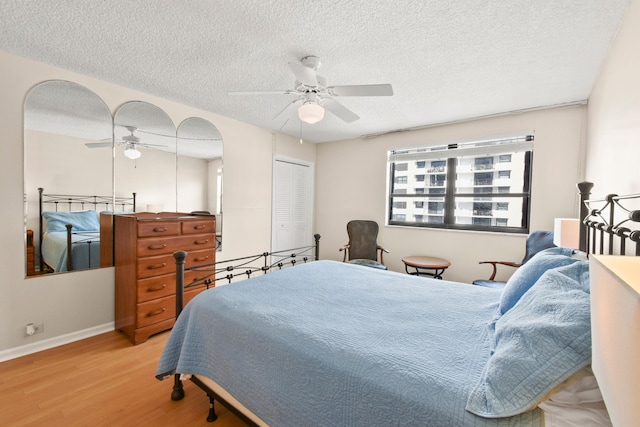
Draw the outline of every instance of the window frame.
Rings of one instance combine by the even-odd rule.
[[[530,132],[514,136],[447,144],[437,146],[390,150],[387,165],[388,175],[386,225],[422,228],[463,230],[523,234],[529,234],[532,187],[531,189],[534,133]],[[523,152],[523,156],[522,187],[519,192],[504,193],[504,187],[495,182],[490,192],[482,193],[482,197],[487,197],[489,200],[511,198],[522,202],[520,222],[520,226],[484,225],[475,225],[473,218],[470,224],[456,224],[455,210],[456,200],[463,198],[475,198],[479,195],[475,193],[456,193],[456,184],[458,160],[469,156],[464,151],[474,144],[490,146],[492,150],[492,156],[496,158],[493,164],[497,165],[503,163],[502,158],[507,155],[512,158],[514,153]],[[426,161],[426,169],[431,168],[431,162],[436,161],[431,155],[437,152],[441,162],[446,157],[444,194],[430,194],[427,190],[421,195],[408,185],[406,191],[393,193],[395,172],[395,165],[405,161],[395,160],[396,156],[402,158],[404,152],[411,152],[406,161]],[[393,202],[403,198],[411,198],[428,196],[423,200],[425,206],[435,202],[444,202],[444,213],[442,223],[434,222],[421,222],[407,221],[408,214],[404,214],[404,221],[394,219],[393,208]],[[423,212],[421,216],[429,216],[430,212]],[[499,173],[492,179],[500,180]],[[487,157],[480,154],[476,158]],[[425,157],[421,159],[422,152]],[[444,188],[440,186],[435,188]],[[415,203],[414,199],[411,204]]]

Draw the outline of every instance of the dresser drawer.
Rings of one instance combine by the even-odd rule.
[[[176,236],[180,234],[180,222],[160,221],[139,221],[137,225],[137,231],[138,237],[145,237],[168,236]]]
[[[175,274],[170,274],[143,279],[137,281],[137,302],[139,303],[176,294],[175,293],[176,287]]]
[[[214,281],[215,277],[212,271],[195,271],[185,271],[184,276],[184,284],[185,286],[193,282],[207,278],[211,280],[209,287],[214,287],[215,285]]]
[[[167,254],[173,254],[175,251],[182,250],[188,251],[206,249],[215,247],[215,240],[214,235],[203,235],[173,236],[138,239],[136,246],[136,252],[138,257],[143,257]]]
[[[205,220],[190,220],[182,222],[182,234],[200,234],[215,233],[215,221],[211,219]]]
[[[214,262],[214,257],[215,253],[213,249],[206,249],[208,250],[192,251],[188,252],[188,255],[185,261],[185,267],[190,267],[200,265],[209,264]]]
[[[176,269],[174,255],[163,255],[161,256],[142,258],[137,259],[137,279],[140,279],[169,274],[175,273]]]
[[[137,327],[140,328],[175,317],[175,295],[166,297],[142,303],[137,305]]]
[[[189,290],[184,294],[184,306],[185,306],[196,296],[207,289],[206,287],[202,285]]]

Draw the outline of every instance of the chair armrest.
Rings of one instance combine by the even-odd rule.
[[[346,258],[348,250],[350,246],[349,244],[345,244],[343,247],[339,248],[339,251],[344,251],[343,256],[343,262],[346,262]]]
[[[382,247],[383,246],[377,245],[376,249],[379,250],[380,250],[380,263],[383,264],[384,264],[383,255],[383,253],[388,253],[390,252]]]
[[[492,273],[488,280],[494,280],[495,277],[497,272],[497,265],[504,265],[516,268],[520,267],[522,265],[521,263],[517,263],[505,261],[482,261],[478,263],[481,264],[491,264],[493,268]]]

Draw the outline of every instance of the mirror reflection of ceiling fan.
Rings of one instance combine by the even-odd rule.
[[[320,59],[315,56],[306,56],[298,63],[288,63],[296,78],[294,89],[257,91],[230,91],[227,95],[295,95],[296,99],[288,105],[274,117],[274,120],[282,116],[289,117],[293,110],[297,108],[299,119],[311,125],[322,120],[326,109],[345,122],[349,123],[358,120],[359,116],[335,100],[334,97],[347,96],[390,96],[394,94],[391,84],[346,85],[340,86],[327,86],[325,78],[318,76],[316,72],[320,65]]]
[[[116,145],[125,145],[124,155],[128,158],[134,160],[141,157],[141,153],[138,149],[138,147],[152,148],[159,147],[167,147],[163,145],[143,143],[140,140],[134,133],[138,129],[133,126],[124,126],[130,133],[130,135],[124,135],[120,141],[114,141]],[[111,147],[112,145],[111,141],[102,141],[104,142],[90,143],[86,143],[85,145],[90,148],[96,148]]]

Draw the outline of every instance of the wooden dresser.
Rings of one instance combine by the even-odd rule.
[[[135,345],[141,343],[154,334],[171,328],[175,321],[175,260],[172,253],[182,249],[189,253],[184,267],[206,264],[215,262],[215,215],[194,215],[175,213],[139,213],[129,215],[118,215],[114,216],[115,300],[115,327],[127,335]],[[204,285],[185,292],[184,300],[185,304],[197,294],[205,289]],[[189,283],[205,273],[187,272],[185,276],[185,283]]]

